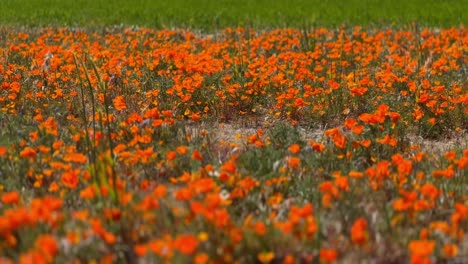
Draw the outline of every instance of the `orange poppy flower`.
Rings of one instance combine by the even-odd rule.
[[[230,161],[225,162],[221,167],[221,171],[222,170],[229,173],[233,174],[235,173],[237,169],[235,164],[234,162],[230,160]]]
[[[288,167],[293,169],[297,168],[300,164],[301,161],[300,158],[296,157],[287,157],[287,163]]]
[[[424,197],[426,197],[433,201],[434,200],[439,196],[440,192],[437,187],[436,188],[433,184],[427,183],[425,183],[421,188],[420,190]]]
[[[368,89],[363,87],[356,87],[358,88],[353,88],[350,90],[352,95],[357,96],[362,96],[367,93]]]
[[[325,145],[323,144],[312,141],[309,141],[309,145],[314,149],[312,150],[319,152],[323,152],[325,149]]]
[[[64,161],[69,162],[82,163],[80,164],[86,163],[87,159],[88,158],[84,155],[80,153],[69,153],[65,155],[63,159]]]
[[[166,154],[166,159],[170,161],[175,160],[177,156],[177,152],[175,151],[171,151]]]
[[[181,155],[184,155],[188,153],[188,148],[185,146],[179,146],[176,148],[176,152]]]
[[[298,144],[294,144],[292,145],[287,149],[293,154],[298,154],[300,151],[300,146]]]
[[[331,137],[335,146],[341,149],[343,149],[346,147],[347,139],[339,130],[338,128],[334,128],[325,131],[325,136],[330,137]]]
[[[348,175],[353,178],[357,178],[355,179],[362,178],[364,175],[364,173],[356,171],[350,171]]]
[[[75,189],[79,183],[79,181],[78,174],[79,170],[70,170],[63,173],[61,179],[62,183],[67,187],[71,189]]]
[[[194,258],[193,260],[194,264],[205,264],[209,262],[209,258],[208,254],[204,253],[198,253]]]
[[[6,155],[7,151],[5,147],[4,146],[0,146],[0,157],[2,157]]]
[[[183,235],[177,236],[173,243],[174,248],[186,255],[190,255],[194,253],[198,245],[198,241],[196,237],[190,234],[187,234]]]
[[[91,185],[87,187],[80,191],[80,196],[81,198],[86,200],[89,199],[93,199],[95,198],[97,193],[96,189],[94,185]]]
[[[147,246],[144,244],[138,244],[133,246],[133,250],[137,256],[141,257],[145,256],[148,251],[148,246]]]
[[[124,97],[120,95],[118,96],[117,97],[113,99],[113,102],[115,109],[119,111],[124,110],[127,108]]]
[[[200,161],[203,161],[203,157],[201,153],[197,150],[195,149],[192,154],[191,157],[192,159]]]
[[[435,241],[431,240],[414,240],[409,243],[408,248],[410,252],[411,255],[416,257],[425,258],[429,257],[431,255],[435,248]]]
[[[25,158],[35,158],[37,154],[36,155],[36,151],[33,148],[29,147],[25,147],[20,153],[20,157]]]
[[[335,178],[334,183],[338,188],[344,191],[348,191],[349,189],[349,182],[348,177],[344,176],[339,176]]]
[[[35,246],[43,255],[48,261],[52,261],[54,256],[55,256],[59,253],[58,244],[54,237],[48,234],[44,234],[46,235],[41,235],[37,238],[35,242]]]
[[[10,192],[8,192],[3,194],[1,198],[2,203],[7,204],[17,204],[19,201],[20,197],[18,193],[14,191]]]
[[[443,248],[444,255],[449,258],[451,258],[455,257],[458,253],[458,246],[454,244],[445,244]]]
[[[320,248],[319,257],[320,261],[324,263],[332,263],[336,261],[337,259],[338,254],[337,253],[334,249],[328,249],[322,248],[321,250]]]
[[[351,239],[354,243],[358,245],[362,245],[366,243],[368,239],[367,222],[364,218],[358,218],[354,223],[351,229]]]
[[[361,135],[364,130],[364,126],[360,125],[355,125],[357,126],[352,127],[352,129],[351,129],[353,133],[357,135]]]

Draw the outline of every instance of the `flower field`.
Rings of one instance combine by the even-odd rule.
[[[383,28],[375,30],[356,27],[255,30],[248,28],[228,28],[212,34],[200,34],[190,30],[116,29],[86,30],[70,29],[12,30],[0,29],[0,263],[398,263],[468,263],[468,32],[466,28],[429,29],[412,26],[400,29]]]

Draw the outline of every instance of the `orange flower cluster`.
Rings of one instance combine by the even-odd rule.
[[[74,29],[44,29],[21,32],[15,29],[0,29],[0,228],[0,263],[96,262],[233,263],[332,263],[338,261],[357,263],[372,259],[418,263],[444,262],[467,254],[468,210],[466,187],[468,183],[468,85],[466,77],[468,61],[468,32],[464,27],[448,29],[370,29],[340,27],[335,29],[316,28],[308,30],[285,29],[257,32],[253,29],[228,28],[213,34],[197,34],[188,30],[108,29],[97,32]]]

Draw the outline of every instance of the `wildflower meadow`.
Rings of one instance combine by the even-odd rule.
[[[409,25],[400,27],[321,26],[263,29],[252,27],[227,27],[211,32],[201,32],[190,28],[160,29],[140,27],[107,27],[88,29],[70,27],[0,28],[0,263],[391,263],[468,263],[468,31],[464,26],[440,28]]]

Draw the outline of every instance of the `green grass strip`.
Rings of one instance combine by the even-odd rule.
[[[456,27],[466,24],[467,20],[468,0],[385,0],[381,1],[373,0],[194,0],[176,0],[166,1],[142,0],[1,0],[0,9],[0,24],[10,26],[75,26],[86,27],[119,25],[130,26],[143,26],[159,28],[166,27],[185,27],[204,30],[215,30],[219,28],[240,26],[261,28],[282,27],[301,27],[313,25],[331,27],[345,24],[350,25],[377,26],[398,26],[407,25],[415,22],[419,25],[434,27]]]

